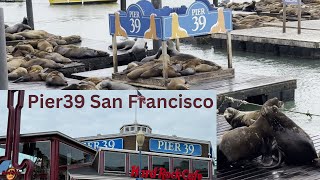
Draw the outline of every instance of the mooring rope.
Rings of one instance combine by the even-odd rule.
[[[219,107],[218,110],[219,111],[224,104],[225,103],[236,103],[234,102],[241,103],[237,106],[239,107],[244,104],[245,105],[251,105],[255,106],[262,107],[262,105],[248,102],[244,100],[236,99],[231,97],[225,96],[223,96],[223,101]],[[305,115],[311,118],[311,120],[313,116],[316,116],[320,117],[320,115],[311,113],[310,114],[309,110],[305,113],[303,112],[295,111],[283,108],[280,109],[283,111],[284,111],[300,114]]]

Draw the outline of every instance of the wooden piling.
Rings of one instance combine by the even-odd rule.
[[[163,65],[163,74],[164,82],[165,86],[167,86],[168,72],[168,65],[167,50],[167,43],[166,41],[162,41],[162,49]]]
[[[32,29],[34,29],[34,25],[33,12],[32,0],[26,0],[26,8],[27,12],[28,24]]]
[[[286,33],[286,4],[287,3],[283,2],[283,33]]]
[[[227,33],[227,46],[228,60],[228,68],[232,68],[232,45],[231,34],[229,30]]]
[[[112,35],[112,41],[113,57],[113,63],[114,73],[117,73],[118,71],[118,64],[117,49],[117,40],[115,35]]]
[[[4,17],[3,8],[0,8],[0,90],[7,90],[8,88],[8,73],[6,55],[6,45],[5,32],[4,21]]]
[[[156,52],[158,51],[161,46],[161,41],[159,40],[153,40],[153,51]],[[162,0],[151,0],[152,3],[155,8],[158,9],[162,8]]]

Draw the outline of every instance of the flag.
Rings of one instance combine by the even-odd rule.
[[[137,91],[137,100],[142,101],[144,103],[146,103],[145,100],[146,99],[145,96],[142,95],[138,89]]]

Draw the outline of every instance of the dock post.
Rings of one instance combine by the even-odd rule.
[[[113,63],[114,73],[117,73],[118,71],[118,65],[117,50],[117,41],[115,33],[113,36],[112,34],[112,41],[113,57]]]
[[[168,83],[168,81],[167,83],[168,75],[168,66],[167,51],[167,43],[166,41],[162,41],[162,49],[163,65],[163,73],[164,83],[166,87]]]
[[[283,2],[283,33],[286,33],[286,18],[287,20],[286,15],[286,4],[287,3]]]
[[[121,0],[120,3],[120,7],[121,11],[126,11],[126,7],[127,9],[126,4],[126,0]]]
[[[227,46],[228,60],[228,68],[232,68],[232,46],[231,35],[230,31],[227,31]]]
[[[6,45],[5,34],[4,21],[4,17],[3,8],[0,8],[0,90],[8,90],[8,73],[6,55]]]
[[[156,52],[160,49],[161,45],[161,41],[159,40],[153,40],[153,52]],[[162,0],[151,0],[152,3],[155,8],[158,9],[162,8]]]
[[[181,52],[180,51],[180,41],[178,37],[176,40],[176,47],[177,51]]]
[[[298,34],[301,34],[301,0],[298,0]]]
[[[34,31],[34,24],[33,13],[32,0],[26,0],[26,6],[27,14],[28,24]]]

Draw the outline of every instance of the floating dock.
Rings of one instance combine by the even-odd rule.
[[[223,100],[220,100],[221,97],[226,96],[232,97],[238,99],[247,100],[250,102],[262,104],[270,98],[277,97],[283,101],[287,101],[294,100],[294,92],[297,87],[297,83],[296,79],[284,77],[270,76],[265,76],[249,74],[245,73],[235,72],[235,77],[231,78],[211,80],[204,80],[190,83],[190,90],[216,90],[218,95],[218,108]],[[72,74],[72,77],[80,80],[89,77],[100,77],[104,78],[107,77],[111,78],[113,72],[113,68],[108,68],[92,71],[83,72]],[[119,71],[126,68],[126,66],[119,66]]]
[[[293,28],[297,22],[292,22],[288,23],[288,27],[292,27],[286,29],[286,33],[282,33],[282,27],[278,24],[274,25],[277,27],[263,27],[247,29],[235,30],[231,32],[232,42],[232,46],[234,50],[251,52],[255,53],[268,54],[280,56],[298,57],[310,59],[320,59],[320,25],[312,21],[302,21],[302,32],[299,36],[297,33],[297,29]],[[226,48],[226,34],[215,34],[211,36],[213,37],[208,36],[204,37],[197,37],[197,43],[213,44],[215,48]]]
[[[46,81],[39,81],[35,82],[23,82],[15,83],[9,82],[9,89],[12,90],[58,90],[63,88],[65,86],[47,86],[45,82]],[[67,81],[69,85],[74,83],[78,83],[81,81],[74,79],[66,78]]]
[[[294,166],[282,165],[282,167],[275,169],[265,169],[259,168],[253,163],[247,163],[240,167],[232,167],[224,169],[218,170],[216,175],[218,180],[233,180],[237,179],[248,180],[255,180],[276,179],[291,179],[318,180],[320,175],[319,167],[313,166],[312,165]],[[231,127],[224,118],[224,117],[218,114],[217,121],[218,130],[217,135],[218,141],[222,136],[223,134],[231,128]],[[320,135],[310,135],[314,143],[315,147],[318,153],[320,150]]]

